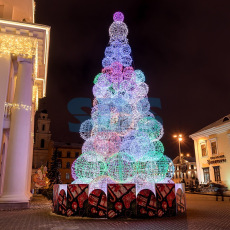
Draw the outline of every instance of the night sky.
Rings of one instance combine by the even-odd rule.
[[[221,1],[213,0],[202,1],[198,0],[187,1],[157,0],[116,0],[112,1],[106,0],[68,0],[64,1],[52,0],[36,0],[36,23],[51,26],[51,34],[49,58],[47,89],[47,108],[52,124],[52,139],[57,141],[76,142],[81,140],[78,133],[69,132],[68,122],[77,122],[73,115],[68,112],[67,105],[71,99],[79,97],[93,98],[92,90],[94,77],[102,70],[101,62],[104,56],[104,52],[109,40],[108,28],[113,21],[112,16],[117,11],[123,12],[125,16],[125,21],[129,30],[128,38],[132,51],[135,69],[140,69],[145,73],[146,81],[150,88],[148,96],[161,99],[161,108],[152,108],[156,114],[162,118],[165,134],[161,140],[165,146],[165,154],[174,158],[178,153],[178,144],[172,136],[176,133],[182,133],[185,137],[182,147],[182,152],[194,154],[193,142],[188,136],[196,131],[230,113],[229,107],[230,97],[229,87],[230,83],[230,0]]]

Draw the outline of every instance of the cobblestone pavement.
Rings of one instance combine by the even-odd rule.
[[[92,230],[125,230],[129,229],[136,230],[171,229],[169,230],[178,229],[211,230],[230,229],[230,202],[229,197],[225,197],[225,201],[216,201],[216,197],[212,196],[192,194],[187,194],[187,216],[181,216],[140,220],[141,219],[133,219],[113,220],[82,218],[72,217],[68,218],[51,213],[51,203],[44,198],[38,196],[33,198],[30,209],[7,211],[0,211],[0,229],[3,230],[75,230]]]

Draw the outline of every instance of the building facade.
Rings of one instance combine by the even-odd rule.
[[[50,125],[51,121],[48,116],[48,114],[46,110],[43,110],[39,115],[39,117],[37,121],[37,126],[36,124],[37,129],[35,133],[35,138],[33,154],[33,169],[37,169],[41,167],[42,166],[48,166],[48,154],[49,144],[51,140],[51,136]]]
[[[192,157],[181,157],[181,161],[179,156],[177,156],[173,161],[173,162],[175,169],[173,180],[176,183],[180,183],[181,181],[185,181],[185,185],[187,186],[193,184],[193,185],[195,184],[195,180],[197,177],[197,169],[195,159]]]
[[[196,157],[197,167],[197,172],[198,178],[201,183],[215,182],[224,184],[230,188],[230,114],[207,126],[195,133],[189,136],[194,140],[195,155]]]
[[[56,151],[58,152],[58,157],[59,171],[61,174],[61,180],[63,184],[70,184],[73,180],[72,176],[71,175],[71,167],[74,160],[80,156],[82,152],[81,151],[82,144],[75,143],[71,143],[53,142],[54,141],[50,142],[49,151],[49,157],[48,168],[50,168],[52,156],[55,150]]]
[[[30,190],[31,186],[32,160],[33,155],[34,115],[38,105],[38,99],[45,96],[47,74],[50,28],[51,27],[34,23],[34,0],[0,0],[0,95],[0,209],[28,207],[31,194]]]

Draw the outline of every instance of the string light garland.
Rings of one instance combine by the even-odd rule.
[[[22,109],[26,111],[31,111],[32,107],[32,106],[27,105],[20,103],[11,103],[5,102],[5,107],[10,108],[11,111],[12,108],[20,110]]]
[[[30,59],[34,58],[33,65],[33,77],[36,79],[38,75],[38,40],[37,38],[19,35],[5,34],[0,34],[0,56],[4,55],[8,55],[23,56],[21,57]],[[39,91],[35,88],[33,88],[33,101],[35,104],[35,108],[37,111],[38,107],[38,95],[37,91]],[[25,109],[24,105],[22,107]]]
[[[8,55],[13,54],[17,56],[19,55],[24,57],[25,58],[31,58],[35,57],[33,69],[33,74],[35,78],[37,77],[38,67],[38,39],[36,38],[18,35],[4,34],[0,34],[0,55]]]
[[[125,183],[136,183],[139,189],[152,187],[152,184],[171,179],[175,170],[171,159],[164,155],[164,146],[160,140],[163,135],[163,127],[161,123],[156,120],[150,109],[150,104],[147,95],[149,91],[149,87],[145,82],[146,79],[144,73],[140,70],[134,70],[132,65],[131,50],[127,40],[128,29],[124,22],[124,15],[120,12],[116,12],[113,17],[114,21],[109,29],[110,41],[104,52],[105,56],[102,62],[103,70],[94,78],[93,95],[95,96],[91,113],[91,118],[82,123],[80,130],[80,135],[85,141],[82,148],[82,155],[73,163],[72,170],[72,175],[76,182],[84,181],[86,183],[90,182],[90,189],[102,189],[104,192],[108,182]]]

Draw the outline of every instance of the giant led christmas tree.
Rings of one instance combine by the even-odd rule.
[[[94,79],[93,93],[95,97],[91,114],[91,118],[82,123],[80,130],[80,135],[85,141],[82,148],[82,155],[73,162],[72,169],[72,176],[75,184],[86,183],[90,183],[91,189],[98,188],[105,190],[107,183],[136,183],[140,188],[146,188],[149,184],[153,184],[159,182],[168,182],[171,178],[174,172],[173,162],[164,154],[164,148],[161,140],[163,133],[163,128],[161,123],[156,120],[154,116],[150,111],[150,106],[147,95],[149,88],[145,81],[145,74],[140,70],[134,70],[132,65],[131,50],[127,40],[128,29],[124,21],[124,15],[120,12],[116,12],[113,17],[114,21],[109,28],[109,34],[110,36],[109,45],[105,50],[105,57],[102,61],[103,70]]]

